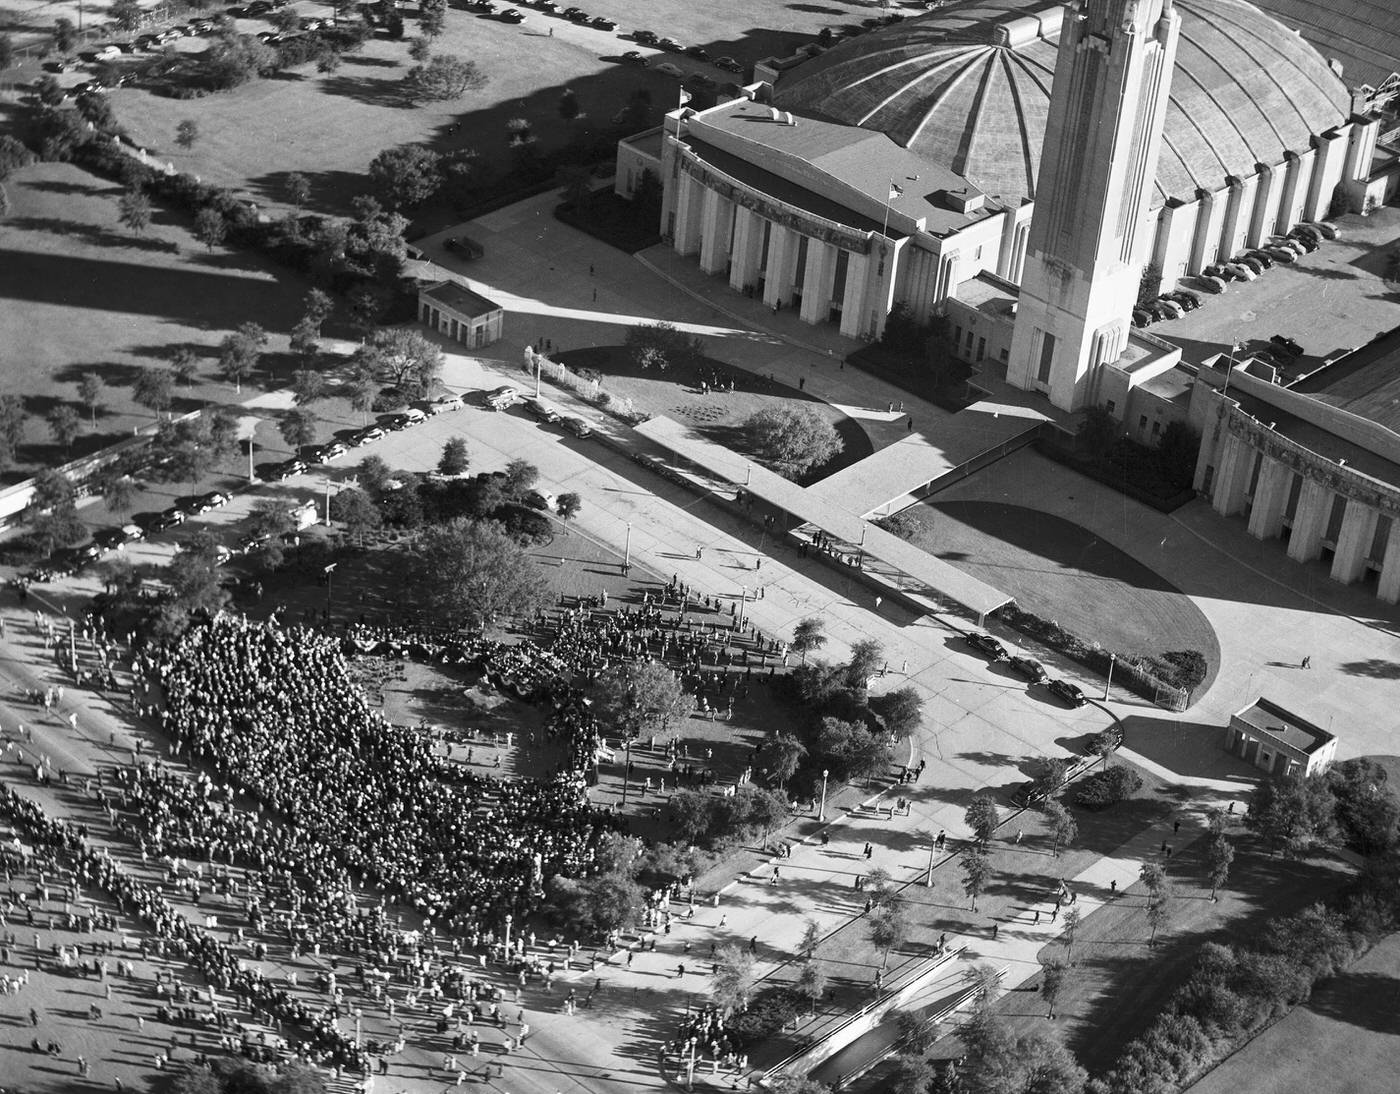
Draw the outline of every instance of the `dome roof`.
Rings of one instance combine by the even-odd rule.
[[[791,71],[775,88],[775,102],[781,109],[884,132],[921,157],[945,165],[1008,205],[1033,196],[1056,61],[1061,8],[1033,0],[956,0],[940,10],[849,40]],[[1343,83],[1309,44],[1246,0],[1176,0],[1182,24],[1156,183],[1158,202],[1173,196],[1192,199],[1197,188],[1218,189],[1228,175],[1250,175],[1258,163],[1278,164],[1285,151],[1306,151],[1311,136],[1342,122],[1350,111],[1350,98]]]

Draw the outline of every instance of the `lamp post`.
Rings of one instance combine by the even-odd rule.
[[[739,630],[742,630],[745,624],[746,616],[747,592],[747,586],[741,586],[741,606],[738,621]]]
[[[745,486],[750,485],[751,477],[751,471],[752,469],[751,464],[746,464],[746,469]]]
[[[936,841],[930,843],[928,864],[925,883],[926,887],[932,887],[932,878],[936,848]]]
[[[362,1009],[357,1007],[354,1011],[355,1029],[355,1044],[357,1048],[361,1047],[362,1039],[361,1040],[362,1019],[363,1013]]]
[[[630,751],[632,743],[632,739],[629,735],[624,742],[624,781],[621,804],[624,810],[627,803],[627,799],[630,779]]]
[[[248,480],[250,484],[256,483],[256,477],[254,471],[254,451],[255,445],[251,432],[248,438]]]
[[[324,521],[325,526],[329,529],[333,528],[331,516],[331,495],[332,481],[328,474],[325,483],[325,498]]]
[[[632,528],[632,523],[627,521],[626,528],[625,546],[623,567],[625,574],[630,567],[630,543]]]
[[[825,817],[827,789],[827,784],[829,776],[829,769],[823,769],[822,774],[822,782],[819,814],[818,818],[819,822],[825,822]]]
[[[541,394],[541,385],[542,363],[540,356],[537,353],[534,358],[535,386],[534,394],[535,398],[539,398]]]
[[[326,579],[326,607],[325,612],[326,622],[329,623],[332,609],[332,575],[338,563],[330,563],[325,566],[323,571]]]
[[[1107,701],[1109,697],[1114,667],[1116,662],[1116,653],[1110,653],[1110,664],[1104,689],[1103,700]]]
[[[505,924],[504,933],[504,942],[505,958],[508,962],[511,942],[511,928],[513,916],[509,913],[506,913],[504,919]]]

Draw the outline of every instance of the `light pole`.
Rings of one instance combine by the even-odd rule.
[[[825,822],[825,817],[827,789],[827,784],[829,776],[829,769],[823,769],[822,774],[822,782],[819,814],[818,818],[819,822]]]
[[[329,529],[333,527],[331,516],[331,494],[332,480],[328,475],[325,481],[325,501],[324,522],[325,526]]]
[[[1108,700],[1111,686],[1113,672],[1116,661],[1116,653],[1110,653],[1110,664],[1105,685],[1103,697],[1104,702]]]
[[[746,464],[746,471],[745,486],[750,485],[751,475],[751,471],[752,469],[751,464]]]
[[[327,623],[329,623],[332,609],[332,575],[338,563],[331,563],[326,565],[323,571],[326,579],[326,605],[325,614]]]
[[[632,528],[632,523],[627,521],[626,528],[625,546],[623,567],[625,573],[630,567],[630,543]]]
[[[742,630],[745,624],[746,616],[747,590],[747,586],[741,586],[741,605],[738,623],[739,629]]]
[[[627,799],[630,779],[630,751],[632,743],[632,739],[629,735],[624,742],[624,781],[621,804],[624,809],[627,803]]]
[[[508,961],[510,952],[512,916],[510,913],[506,913],[504,919],[505,923],[504,938],[505,959]]]
[[[354,1009],[355,1029],[355,1044],[357,1048],[361,1047],[361,1028],[363,1012],[361,1008]]]
[[[253,436],[250,434],[248,438],[248,454],[249,458],[248,467],[248,479],[250,484],[254,484],[256,481],[254,470],[254,448],[255,448]]]
[[[925,887],[931,887],[932,883],[932,878],[936,848],[936,841],[930,843],[928,866],[925,883]]]
[[[542,364],[540,356],[537,353],[534,358],[535,385],[534,396],[538,399],[541,394],[541,384]]]

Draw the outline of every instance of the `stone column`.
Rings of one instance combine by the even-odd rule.
[[[1333,492],[1318,480],[1305,475],[1290,535],[1287,554],[1293,561],[1304,562],[1318,558],[1321,551],[1321,537],[1327,526],[1333,502]]]
[[[1254,493],[1248,531],[1258,539],[1269,539],[1277,537],[1281,533],[1283,519],[1295,472],[1282,462],[1263,456],[1263,463]]]
[[[757,284],[758,266],[761,255],[764,225],[763,219],[748,208],[736,206],[731,261],[730,286],[741,293],[747,286]]]
[[[796,259],[799,246],[799,235],[792,230],[774,223],[770,235],[768,261],[765,277],[764,302],[771,307],[780,302],[785,305],[791,300],[793,288]]]
[[[803,285],[803,295],[800,315],[803,321],[813,324],[823,322],[829,314],[834,280],[837,248],[813,238],[808,245],[807,265]]]
[[[1334,580],[1346,584],[1352,583],[1363,575],[1367,553],[1374,537],[1379,514],[1375,509],[1354,498],[1347,498],[1341,527],[1339,532],[1330,575]]]
[[[1219,458],[1212,488],[1212,505],[1216,512],[1223,516],[1231,516],[1242,510],[1256,451],[1241,438],[1226,432],[1222,438]]]
[[[700,250],[704,194],[709,192],[689,174],[682,172],[679,179],[680,184],[677,203],[674,248],[681,255],[695,254]]]
[[[712,190],[706,190],[704,206],[700,261],[701,272],[711,274],[724,271],[729,261],[729,251],[735,208],[733,202]]]
[[[1377,596],[1385,602],[1394,604],[1400,601],[1400,518],[1392,519],[1382,563],[1377,592]]]
[[[840,327],[841,333],[851,338],[860,338],[867,325],[866,306],[868,285],[867,281],[872,272],[871,261],[868,255],[850,253],[848,261]]]

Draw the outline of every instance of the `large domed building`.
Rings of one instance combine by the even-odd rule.
[[[841,42],[829,49],[761,62],[741,96],[705,109],[679,108],[658,128],[620,144],[616,190],[630,196],[647,170],[663,183],[661,229],[676,251],[774,307],[794,307],[811,323],[833,322],[851,338],[876,339],[892,309],[904,304],[919,318],[942,312],[955,321],[959,350],[971,360],[1009,360],[1010,329],[1047,148],[1047,132],[1062,26],[1102,0],[1081,0],[1069,7],[1030,0],[952,0],[936,10]],[[1178,0],[1165,6],[1179,21],[1155,171],[1143,208],[1148,239],[1142,253],[1168,286],[1304,222],[1324,218],[1337,200],[1358,204],[1394,184],[1371,179],[1378,121],[1353,114],[1353,97],[1339,75],[1302,37],[1246,0]]]

